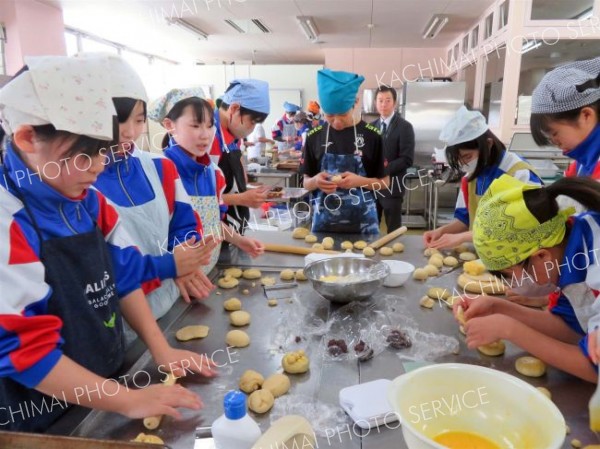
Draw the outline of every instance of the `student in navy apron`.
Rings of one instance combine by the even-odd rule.
[[[379,233],[379,227],[374,190],[385,188],[387,181],[384,171],[385,163],[381,137],[378,129],[361,120],[355,121],[353,114],[357,101],[358,90],[364,78],[355,74],[324,69],[318,72],[317,80],[319,95],[327,124],[315,128],[308,133],[302,164],[302,171],[304,175],[304,187],[311,191],[317,191],[316,200],[312,206],[313,211],[312,232],[328,232],[374,234]]]
[[[0,91],[0,115],[3,129],[9,137],[0,190],[0,228],[4,236],[0,241],[0,290],[3,294],[0,309],[0,430],[44,431],[72,404],[112,411],[134,418],[163,414],[180,416],[175,407],[199,408],[202,404],[197,396],[181,387],[166,389],[161,385],[130,391],[105,378],[117,374],[123,360],[121,313],[145,341],[157,364],[167,366],[180,375],[183,360],[199,363],[200,355],[170,348],[155,322],[140,286],[142,282],[158,276],[156,268],[134,248],[125,244],[130,238],[120,225],[118,215],[99,192],[90,188],[103,167],[103,151],[112,141],[114,126],[109,63],[106,56],[94,55],[75,58],[49,56],[26,58],[27,67]],[[194,371],[210,376],[214,374],[211,367],[202,366]],[[99,386],[105,394],[80,396],[79,392],[98,390]]]
[[[174,163],[180,175],[183,186],[189,195],[193,209],[200,217],[204,235],[214,235],[236,246],[246,252],[252,257],[256,257],[264,252],[264,246],[257,240],[245,237],[233,230],[224,220],[228,208],[223,201],[223,193],[226,187],[226,180],[221,170],[208,154],[215,135],[213,108],[205,99],[201,98],[203,94],[200,88],[189,88],[187,89],[174,89],[154,102],[150,107],[149,117],[162,124],[168,131],[163,140],[166,157]],[[219,260],[220,244],[212,253],[209,263],[202,268],[208,274]]]
[[[236,232],[243,234],[248,224],[250,216],[249,208],[258,208],[266,201],[269,188],[247,189],[247,177],[242,161],[242,153],[239,146],[239,139],[243,139],[252,133],[256,124],[264,122],[270,111],[269,98],[269,86],[265,81],[250,79],[240,79],[232,81],[225,93],[217,100],[214,115],[216,134],[210,153],[211,158],[218,164],[226,179],[226,187],[223,197],[225,202],[228,206],[226,221]]]

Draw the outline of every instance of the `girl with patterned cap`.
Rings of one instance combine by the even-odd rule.
[[[190,197],[193,208],[202,221],[204,235],[213,235],[238,247],[254,258],[264,253],[264,245],[257,240],[246,237],[238,233],[224,221],[228,207],[222,199],[226,186],[226,180],[221,170],[208,154],[215,136],[215,127],[213,110],[200,89],[190,89],[174,89],[154,102],[150,108],[149,117],[163,125],[168,131],[163,142],[166,157],[174,164],[180,174],[183,185]],[[220,244],[213,251],[209,262],[203,267],[204,273],[209,273],[219,260]]]
[[[541,181],[528,163],[515,154],[507,151],[503,143],[490,131],[484,116],[479,111],[470,111],[463,105],[441,131],[440,140],[446,143],[446,156],[451,169],[466,173],[462,179],[459,194],[457,198],[453,221],[436,229],[424,233],[423,238],[426,248],[447,249],[472,241],[472,227],[479,200],[492,182],[503,174],[507,174],[527,183],[541,185]]]
[[[47,56],[26,59],[28,68],[0,90],[0,119],[9,139],[0,191],[0,247],[0,290],[3,296],[0,306],[0,429],[44,432],[72,404],[116,412],[134,418],[164,414],[181,417],[175,407],[201,408],[200,398],[182,387],[153,386],[132,391],[106,379],[117,374],[124,359],[121,315],[146,343],[156,363],[172,368],[180,376],[184,359],[199,367],[195,371],[207,376],[215,375],[210,366],[202,366],[200,355],[170,347],[156,323],[141,287],[141,281],[159,277],[155,267],[134,247],[115,210],[97,190],[90,188],[103,168],[105,150],[113,139],[115,111],[110,93],[110,66],[106,57],[75,58]],[[105,395],[80,395],[80,391],[97,391],[101,384]]]
[[[547,311],[528,308],[503,299],[486,296],[463,299],[461,306],[465,309],[467,343],[472,349],[502,339],[508,340],[550,365],[592,382],[598,381],[594,365],[598,361],[592,331],[600,326],[600,304],[596,298],[600,288],[600,261],[598,253],[600,242],[600,184],[588,178],[564,178],[546,187],[527,185],[505,174],[493,182],[480,202],[473,227],[473,243],[481,260],[488,270],[503,277],[510,284],[544,287],[551,286],[554,291]],[[588,212],[572,216],[574,209],[560,209],[556,199],[560,194],[575,200],[589,208]]]
[[[142,285],[156,319],[161,318],[172,306],[181,294],[188,303],[191,297],[206,298],[214,287],[199,266],[208,264],[212,250],[218,245],[212,239],[201,243],[202,224],[194,212],[175,165],[162,155],[140,150],[134,143],[142,135],[146,122],[146,91],[137,73],[120,57],[108,56],[111,66],[111,93],[119,124],[118,145],[110,154],[103,172],[99,175],[94,187],[104,194],[121,217],[123,226],[134,240],[130,242],[144,254],[151,256],[162,269],[163,277]],[[129,344],[134,334],[126,325],[126,338]],[[201,253],[202,257],[194,257],[194,253]],[[193,256],[192,265],[187,262]]]

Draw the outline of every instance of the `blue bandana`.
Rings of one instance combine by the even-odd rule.
[[[322,110],[327,114],[344,114],[350,111],[354,106],[360,86],[365,78],[357,74],[341,71],[333,71],[329,69],[323,69],[318,71],[317,78],[318,92]]]

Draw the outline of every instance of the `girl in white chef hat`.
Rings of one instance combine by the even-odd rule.
[[[110,92],[110,68],[106,58],[47,57],[26,58],[28,69],[17,76],[0,91],[0,121],[9,138],[0,190],[0,289],[2,296],[0,309],[0,430],[44,431],[72,404],[112,411],[134,418],[164,414],[180,417],[176,407],[201,408],[200,398],[182,387],[157,386],[133,390],[105,379],[118,373],[123,361],[121,314],[146,343],[156,363],[178,374],[183,374],[183,364],[206,376],[215,374],[211,366],[202,366],[200,355],[170,347],[156,323],[140,286],[142,281],[157,274],[134,247],[128,246],[131,240],[120,224],[118,215],[99,192],[90,188],[103,168],[105,150],[114,136],[114,109]]]

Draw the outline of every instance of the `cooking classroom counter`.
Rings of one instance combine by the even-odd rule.
[[[340,307],[321,298],[311,287],[310,282],[299,282],[292,300],[280,299],[277,307],[269,307],[260,280],[252,281],[241,279],[238,287],[229,290],[217,289],[208,299],[191,306],[179,303],[160,323],[170,343],[182,348],[208,354],[215,354],[214,359],[221,367],[221,376],[215,379],[204,379],[198,376],[187,377],[180,382],[199,394],[204,402],[204,408],[198,412],[183,411],[184,419],[178,422],[166,417],[158,431],[145,431],[141,420],[130,420],[115,414],[93,411],[83,417],[81,410],[73,410],[54,426],[52,432],[103,439],[130,440],[140,432],[157,434],[173,449],[190,449],[194,448],[195,428],[209,426],[222,412],[222,399],[227,390],[236,388],[240,377],[248,368],[258,371],[266,377],[279,370],[283,352],[280,347],[286,332],[285,327],[295,318],[302,319],[302,310],[310,310],[305,316],[308,321],[314,321],[315,317],[325,321]],[[526,378],[516,373],[514,366],[516,358],[525,354],[509,342],[504,356],[488,357],[467,348],[449,309],[443,303],[427,310],[419,306],[419,300],[431,285],[455,289],[457,277],[462,272],[461,268],[423,283],[409,279],[403,286],[396,288],[382,287],[373,297],[379,306],[391,301],[400,306],[398,312],[413,316],[420,331],[456,338],[460,344],[459,355],[448,353],[434,360],[441,362],[456,362],[480,365],[511,373],[537,387],[542,385],[551,391],[553,400],[563,414],[571,431],[562,447],[570,448],[570,441],[575,437],[587,445],[598,441],[588,428],[588,402],[595,386],[550,368],[546,375],[538,379]],[[296,345],[285,346],[286,350],[305,348],[310,357],[310,372],[300,375],[290,375],[292,386],[288,395],[298,395],[338,407],[338,392],[345,387],[382,378],[393,379],[410,368],[410,364],[398,356],[403,352],[387,349],[372,359],[361,363],[355,360],[334,361],[319,355],[326,338],[306,333]],[[318,448],[406,449],[398,422],[374,429],[361,439],[357,436],[362,431],[346,416],[349,432],[343,421],[332,419],[328,437],[318,437]],[[255,267],[260,269],[263,276],[274,276],[278,281],[281,269],[304,267],[304,256],[270,253],[253,260],[234,249],[223,251],[218,267],[211,274],[215,280],[227,267]],[[252,323],[244,329],[252,339],[249,348],[226,350],[225,335],[232,327],[222,305],[223,301],[231,297],[238,297],[252,317]],[[401,259],[418,267],[426,265],[421,236],[403,236],[389,243],[404,242],[405,251],[385,259]],[[210,328],[208,338],[181,343],[175,340],[175,331],[189,324],[207,324]],[[148,372],[155,383],[162,377],[146,351],[139,358],[131,355],[129,374]],[[251,232],[252,236],[267,242],[309,247],[304,241],[292,239],[290,232]],[[269,414],[277,410],[279,401],[286,401],[286,395],[275,400],[275,408],[264,415],[253,415],[264,432],[270,425]],[[338,249],[342,240],[366,240],[363,236],[333,235]],[[145,384],[148,376],[139,374],[138,383]],[[297,334],[303,326],[293,326]]]

